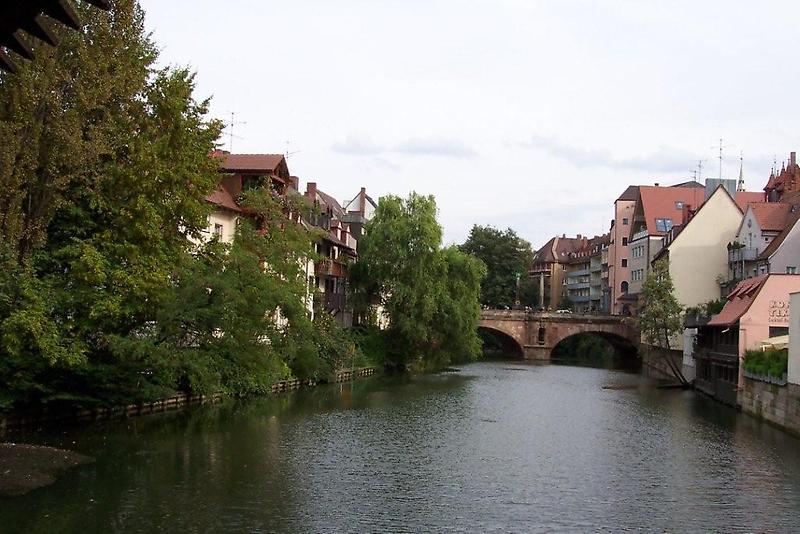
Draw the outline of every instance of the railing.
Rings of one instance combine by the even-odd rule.
[[[588,282],[570,282],[566,284],[565,284],[568,290],[572,290],[585,289],[590,287],[590,282],[586,281]]]
[[[320,276],[347,277],[348,273],[347,265],[336,260],[330,259],[323,259],[315,262],[315,275]]]
[[[586,276],[590,275],[590,270],[588,269],[580,269],[582,270],[578,270],[572,271],[567,273],[567,279],[582,276]]]
[[[757,257],[759,253],[758,249],[754,248],[739,248],[735,249],[728,250],[728,259],[729,263],[732,263],[744,261],[754,261]]]
[[[640,231],[633,234],[630,239],[629,243],[648,236],[648,231],[649,230],[645,229]]]

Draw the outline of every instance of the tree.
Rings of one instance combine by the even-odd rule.
[[[216,186],[218,175],[211,154],[222,124],[206,119],[208,103],[193,100],[193,75],[184,69],[155,69],[156,48],[145,32],[142,11],[134,0],[118,0],[111,13],[92,11],[82,34],[64,29],[59,31],[60,47],[37,46],[37,61],[21,65],[19,74],[0,74],[0,260],[4,266],[0,275],[0,380],[9,385],[0,403],[90,399],[102,390],[113,396],[129,391],[121,383],[130,384],[136,398],[151,397],[171,385],[154,356],[132,352],[115,340],[132,336],[153,322],[172,288],[172,276],[191,251],[190,237],[199,237],[210,209],[203,198]]]
[[[454,248],[441,249],[442,231],[436,219],[436,205],[433,197],[412,193],[406,200],[393,196],[383,197],[359,244],[360,261],[356,265],[358,291],[370,293],[364,300],[378,299],[388,312],[390,325],[386,334],[391,353],[387,355],[387,364],[401,366],[412,365],[418,368],[438,368],[453,361],[474,359],[479,355],[480,343],[477,333],[480,283],[486,269],[479,260]]]
[[[474,225],[467,240],[459,247],[462,251],[473,255],[483,261],[487,268],[487,274],[481,285],[481,303],[492,308],[513,307],[518,297],[521,305],[536,306],[538,287],[529,277],[528,273],[533,258],[533,254],[530,243],[521,238],[510,227],[503,232],[491,226]]]
[[[640,295],[641,306],[639,310],[638,323],[639,328],[646,342],[652,346],[661,347],[669,351],[671,338],[683,331],[682,308],[674,295],[674,288],[669,271],[668,259],[662,258],[656,262],[644,281]],[[662,353],[667,364],[677,379],[684,385],[689,384],[680,369],[674,364],[669,355]]]

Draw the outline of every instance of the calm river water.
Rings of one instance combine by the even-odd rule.
[[[273,397],[230,402],[181,412],[101,424],[25,439],[84,452],[97,460],[66,475],[54,485],[15,499],[0,499],[0,530],[12,532],[501,532],[629,530],[679,531],[800,531],[800,441],[689,391],[659,390],[639,375],[594,368],[497,362],[466,365],[457,372],[415,377],[382,377]]]

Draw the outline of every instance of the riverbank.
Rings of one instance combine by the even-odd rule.
[[[46,409],[10,412],[0,415],[0,438],[11,431],[29,427],[67,421],[84,422],[126,418],[175,410],[194,405],[217,402],[226,397],[220,393],[208,395],[190,395],[182,393],[150,402],[111,407],[100,407],[92,409],[54,410]],[[379,371],[377,367],[366,367],[353,370],[349,369],[337,371],[330,383],[338,383],[375,375]],[[271,392],[273,394],[315,386],[319,383],[329,383],[309,380],[292,379],[280,381],[272,385]]]

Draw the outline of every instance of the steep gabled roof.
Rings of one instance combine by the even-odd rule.
[[[233,154],[220,151],[215,151],[215,156],[220,158],[220,170],[223,172],[260,172],[272,174],[279,168],[284,160],[284,155],[280,154]]]
[[[676,207],[679,202],[688,208],[697,209],[704,201],[705,189],[694,187],[675,187],[639,186],[641,210],[649,235],[665,235],[668,231],[658,229],[656,223],[656,219],[670,219],[673,225],[681,224],[683,217],[683,209]]]
[[[763,286],[769,275],[763,275],[757,277],[746,279],[740,282],[735,288],[727,297],[728,301],[720,313],[712,317],[707,326],[729,326],[736,322],[749,308],[754,301]]]
[[[778,249],[800,219],[800,209],[789,215],[785,226],[779,235],[775,237],[759,255],[757,259],[760,260],[765,260],[770,258]]]
[[[781,231],[785,228],[791,209],[791,205],[786,203],[776,202],[767,203],[766,201],[759,203],[751,203],[748,207],[753,213],[762,231]]]
[[[210,203],[235,212],[241,212],[240,206],[238,206],[230,192],[225,188],[223,184],[220,184],[217,190],[210,195],[206,196],[205,200]]]
[[[747,210],[747,206],[752,203],[766,202],[766,194],[762,192],[757,192],[737,191],[735,195],[735,200],[740,209],[744,212]]]

